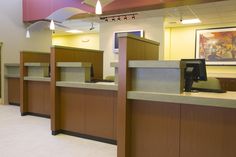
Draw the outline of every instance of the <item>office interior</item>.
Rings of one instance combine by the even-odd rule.
[[[95,3],[88,0],[76,2],[67,3],[62,0],[57,4],[56,0],[51,0],[45,11],[45,19],[37,20],[37,14],[41,15],[36,8],[34,13],[28,4],[35,8],[37,3],[29,0],[14,0],[4,2],[0,7],[0,18],[2,22],[0,42],[1,60],[1,100],[3,105],[11,104],[20,106],[18,117],[33,116],[38,118],[45,117],[50,120],[49,133],[52,137],[64,134],[111,144],[118,147],[114,154],[119,157],[149,157],[164,156],[168,157],[187,156],[215,156],[219,157],[228,156],[235,156],[236,106],[236,69],[234,63],[230,64],[218,62],[214,65],[206,65],[208,79],[218,82],[211,87],[223,89],[226,93],[206,92],[184,92],[184,66],[180,59],[192,59],[196,58],[197,31],[216,29],[231,29],[235,31],[236,19],[236,0],[221,0],[185,2],[170,1],[163,5],[157,4],[162,2],[147,1],[144,5],[140,0],[138,7],[122,9],[116,6],[112,13],[112,3],[118,4],[122,7],[130,7],[118,2],[120,0],[108,1],[102,1],[104,12],[101,16],[94,13]],[[183,19],[199,18],[202,23],[182,25]],[[118,38],[119,42],[119,52],[114,51],[114,32],[119,32]],[[115,82],[90,83],[92,77],[101,80],[111,80]],[[138,37],[126,33],[130,31],[140,31],[144,34]],[[55,23],[55,30],[48,29],[52,18]],[[65,32],[72,29],[76,29],[80,31],[75,33]],[[79,8],[70,7],[74,5],[83,7]],[[93,10],[88,14],[88,10]],[[90,71],[92,66],[94,71]]]

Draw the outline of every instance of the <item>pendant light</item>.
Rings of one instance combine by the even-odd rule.
[[[27,28],[26,34],[26,38],[30,38],[30,33],[28,29]]]
[[[101,15],[102,13],[102,7],[100,1],[101,0],[97,0],[95,12],[96,14]]]
[[[50,25],[49,29],[50,27],[50,30],[55,30],[55,25],[53,20],[51,20]]]

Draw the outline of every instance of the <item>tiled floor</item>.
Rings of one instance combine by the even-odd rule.
[[[50,126],[50,119],[36,117],[30,116],[25,116],[21,117],[20,114],[19,107],[15,106],[7,105],[0,105],[0,157],[116,157],[117,146],[85,139],[59,134],[61,135],[53,136],[51,135]]]

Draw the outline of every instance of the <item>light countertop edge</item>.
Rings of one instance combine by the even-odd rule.
[[[210,106],[217,107],[232,108],[236,108],[236,92],[218,93],[209,93],[205,92],[193,93],[171,94],[159,93],[151,92],[133,91],[129,91],[127,95],[127,98],[130,99],[139,100],[156,101],[163,102],[176,103],[189,104],[193,105]]]
[[[36,81],[49,82],[51,81],[51,78],[49,77],[35,77],[31,76],[33,77],[26,76],[25,78],[24,76],[24,80],[31,81]]]
[[[23,66],[47,66],[48,68],[49,64],[50,63],[38,63],[40,62],[36,63],[37,62],[33,63],[29,63],[27,62],[23,64],[25,65]]]
[[[56,84],[57,87],[64,87],[79,88],[95,89],[104,90],[110,90],[117,91],[118,89],[118,85],[117,85],[113,83],[105,83],[101,82],[93,83],[75,82],[63,81],[57,81]]]
[[[11,74],[5,74],[4,77],[7,78],[20,78],[20,76],[16,74],[17,75]]]
[[[183,68],[186,66],[179,61],[164,61],[150,60],[146,61],[148,60],[131,60],[133,61],[129,61],[128,66],[130,68],[169,68],[167,69],[174,68]]]
[[[57,62],[57,67],[91,67],[92,64],[88,62]]]

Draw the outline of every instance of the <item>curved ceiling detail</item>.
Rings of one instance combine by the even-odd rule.
[[[88,14],[87,12],[77,8],[67,7],[63,8],[62,8],[58,10],[57,10],[47,17],[46,18],[46,19],[51,20],[53,20],[59,22],[63,22],[73,16],[80,14]]]
[[[94,7],[89,6],[81,2],[84,2],[81,0],[24,0],[22,1],[23,5],[23,21],[26,22],[31,22],[35,21],[44,20],[56,11],[61,9],[69,7],[70,8],[76,8],[88,13],[94,13]]]
[[[108,5],[103,5],[103,11],[104,15],[115,14],[141,11],[158,9],[172,7],[187,5],[197,4],[202,3],[207,3],[212,2],[223,1],[225,0],[100,0],[102,4],[106,4]],[[84,11],[85,12],[89,13],[94,14],[94,6],[90,5],[95,5],[88,2],[92,0],[24,0],[23,1],[23,20],[26,22],[42,20],[47,18],[56,11],[62,8],[70,7],[73,8],[77,8]],[[70,15],[66,15],[64,16],[68,16]]]

